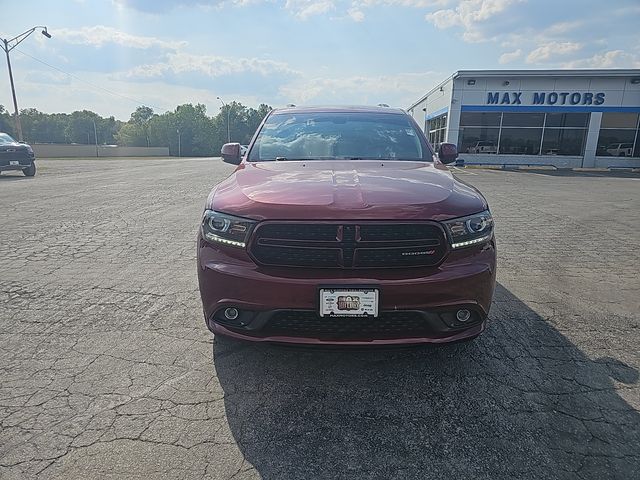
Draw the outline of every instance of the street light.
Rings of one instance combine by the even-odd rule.
[[[179,129],[176,130],[178,137],[178,157],[181,157],[181,133]]]
[[[99,157],[98,143],[97,136],[97,129],[95,119],[92,119],[94,131],[95,149],[96,153],[96,157]]]
[[[46,26],[36,26],[10,39],[0,39],[0,46],[5,51],[7,62],[11,88],[15,113],[15,121],[17,133],[19,141],[23,141],[23,137],[17,102],[14,83],[11,66],[9,52],[18,45],[35,31],[40,29],[42,34],[47,38],[51,38],[51,34],[48,33]]]
[[[222,105],[227,108],[227,143],[230,143],[230,109],[227,105],[221,98],[222,97],[217,96],[217,99],[221,101]]]

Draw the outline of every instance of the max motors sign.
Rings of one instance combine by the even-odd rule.
[[[486,104],[491,105],[602,105],[605,101],[605,92],[596,93],[586,92],[553,92],[488,92]]]

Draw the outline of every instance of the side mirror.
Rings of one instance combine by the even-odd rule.
[[[453,162],[458,158],[458,153],[456,145],[451,143],[440,143],[438,150],[438,155],[440,162],[444,164],[448,164]]]
[[[236,165],[239,165],[241,162],[240,147],[240,143],[227,143],[223,145],[221,151],[221,155],[224,162]]]

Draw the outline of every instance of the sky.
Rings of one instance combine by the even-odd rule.
[[[51,40],[36,32],[10,52],[19,106],[51,113],[86,109],[126,121],[138,105],[148,105],[159,114],[185,103],[203,103],[211,115],[218,113],[221,101],[237,101],[253,108],[264,102],[272,106],[335,104],[386,104],[405,108],[458,69],[629,68],[640,68],[640,0],[625,0],[167,0],[0,0],[0,38],[9,39],[36,25],[47,25]],[[0,104],[12,109],[11,93],[6,66],[0,58]]]

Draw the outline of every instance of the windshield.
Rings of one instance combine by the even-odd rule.
[[[388,113],[350,112],[346,113],[324,112],[314,113],[287,113],[271,115],[262,128],[250,153],[248,161],[345,159],[349,160],[370,159],[431,161],[431,157],[427,147],[418,134],[408,116]]]
[[[14,139],[12,137],[5,133],[0,133],[0,145],[16,143]]]

